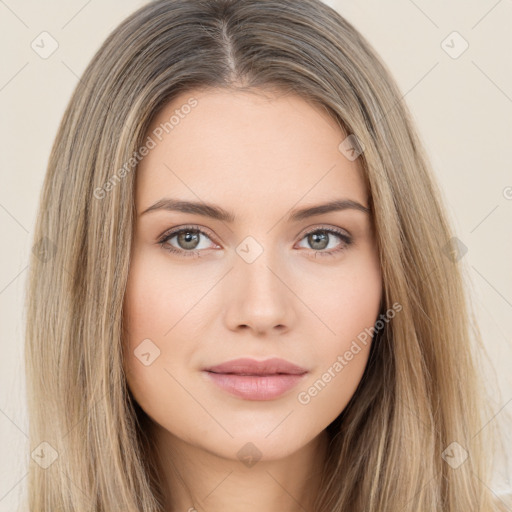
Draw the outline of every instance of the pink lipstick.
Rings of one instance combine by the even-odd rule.
[[[241,358],[203,369],[208,379],[225,391],[235,396],[248,400],[271,400],[280,396],[298,384],[309,371],[303,368],[282,359],[274,358],[262,361],[246,358]]]

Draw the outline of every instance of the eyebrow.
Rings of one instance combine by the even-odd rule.
[[[205,216],[228,223],[232,223],[236,220],[236,216],[231,212],[225,210],[218,206],[201,202],[184,201],[167,198],[162,198],[139,214],[141,216],[150,212],[157,211],[175,211]],[[369,214],[371,210],[356,201],[348,199],[337,199],[326,203],[302,208],[294,210],[289,214],[287,219],[289,222],[303,220],[307,218],[335,211],[341,211],[350,209],[360,211]]]

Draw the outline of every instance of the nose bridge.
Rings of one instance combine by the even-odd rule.
[[[226,320],[231,328],[235,328],[240,325],[249,326],[260,332],[279,326],[288,328],[293,319],[293,294],[285,284],[287,279],[282,270],[286,266],[280,263],[279,256],[276,250],[265,247],[253,240],[248,239],[239,244],[234,262],[234,267],[230,277],[229,307]]]

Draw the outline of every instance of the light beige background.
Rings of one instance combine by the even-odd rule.
[[[489,425],[505,421],[512,411],[512,335],[509,328],[512,315],[512,64],[512,0],[451,1],[397,0],[382,2],[375,0],[345,1],[327,1],[365,35],[381,55],[394,75],[412,112],[430,156],[459,238],[469,248],[463,259],[471,285],[484,340],[498,375],[495,383],[486,360],[478,361],[494,395],[495,416],[488,419]],[[24,400],[23,347],[24,321],[22,303],[38,199],[52,142],[65,107],[81,73],[102,42],[121,20],[146,2],[138,0],[70,1],[0,0],[0,37],[3,64],[0,68],[1,147],[0,232],[2,243],[0,266],[0,512],[14,511],[25,485],[28,459],[27,422]],[[58,42],[57,50],[44,60],[30,47],[45,30]],[[497,491],[510,484],[510,471],[502,465],[493,488]],[[459,57],[453,58],[465,41],[469,46]],[[512,441],[509,437],[507,451],[511,452]]]

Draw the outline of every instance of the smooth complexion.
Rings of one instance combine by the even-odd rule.
[[[309,509],[318,486],[319,473],[328,449],[326,427],[341,413],[356,390],[367,363],[370,343],[305,406],[296,396],[314,384],[364,329],[373,326],[378,316],[382,290],[379,260],[369,212],[353,207],[290,220],[293,212],[338,200],[350,200],[368,209],[368,196],[358,160],[350,161],[337,148],[346,136],[327,114],[296,95],[209,89],[184,92],[161,110],[148,130],[148,135],[192,97],[199,103],[140,162],[136,178],[136,222],[124,312],[126,325],[125,360],[129,389],[152,421],[151,433],[159,449],[159,465],[167,485],[168,511],[186,511],[195,505],[211,512],[230,510],[279,512]],[[245,399],[226,392],[205,376],[204,367],[243,357],[261,360],[278,356],[309,371],[295,387],[269,400]],[[152,206],[164,199],[214,205],[232,215],[230,220]],[[133,352],[148,338],[161,352],[150,365],[143,365]],[[244,464],[238,452],[244,447],[254,459],[261,457],[255,464]],[[258,255],[252,262],[244,255]]]

